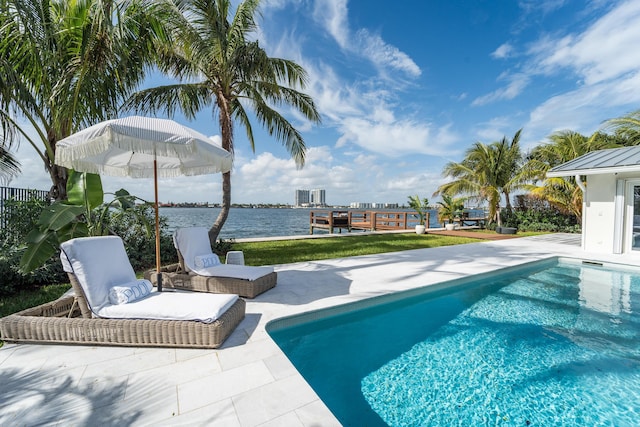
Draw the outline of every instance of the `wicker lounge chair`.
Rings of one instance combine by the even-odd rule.
[[[174,234],[174,244],[178,253],[179,263],[164,267],[161,272],[163,287],[176,289],[214,293],[231,293],[247,298],[253,298],[277,285],[277,274],[272,267],[263,267],[232,265],[224,264],[206,267],[196,265],[196,258],[203,256],[210,256],[217,261],[217,257],[212,253],[206,227],[191,227],[176,230]],[[155,270],[145,271],[145,278],[155,284],[157,279]]]
[[[120,238],[111,236],[76,239],[63,243],[61,257],[72,284],[75,295],[19,312],[0,319],[0,338],[6,341],[96,345],[213,348],[219,347],[245,316],[245,301],[234,295],[201,295],[185,292],[172,292],[160,293],[154,292],[140,300],[121,305],[125,314],[137,311],[140,317],[161,317],[157,318],[109,318],[99,317],[96,313],[108,312],[115,307],[100,300],[105,294],[101,286],[122,282],[123,278],[130,280],[133,273]],[[215,310],[220,301],[226,301],[207,321],[183,320],[189,315],[199,319],[197,310],[192,310],[194,304]],[[84,264],[80,261],[90,252],[98,250],[102,262],[97,266]],[[160,305],[158,316],[154,313],[140,315],[140,308],[153,308],[155,303]],[[181,320],[170,320],[175,309]],[[123,263],[127,264],[122,268],[116,267]]]

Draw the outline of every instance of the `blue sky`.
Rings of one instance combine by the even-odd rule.
[[[502,0],[469,1],[295,0],[264,0],[257,38],[270,55],[295,60],[309,72],[309,84],[305,91],[313,97],[322,116],[322,125],[312,125],[288,109],[282,110],[304,136],[308,149],[306,166],[299,171],[280,143],[255,124],[256,152],[252,152],[242,129],[236,125],[236,156],[232,179],[232,201],[238,203],[294,203],[294,189],[325,188],[328,203],[373,202],[405,203],[411,193],[437,201],[431,194],[445,181],[440,172],[448,161],[461,161],[467,148],[476,141],[490,143],[523,128],[521,142],[526,151],[554,132],[569,129],[588,135],[602,127],[603,121],[640,109],[640,1]],[[160,200],[221,202],[219,175],[161,180]],[[18,156],[23,164],[23,175],[11,181],[11,186],[46,189],[51,184],[28,144],[22,144]],[[106,190],[114,191],[122,187],[144,198],[152,199],[152,184],[146,180],[103,178]],[[210,110],[205,110],[192,123],[179,116],[175,119],[211,136],[219,132]],[[150,78],[147,85],[157,84],[158,79]]]

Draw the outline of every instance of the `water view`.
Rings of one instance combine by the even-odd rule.
[[[309,234],[309,221],[310,209],[244,208],[232,208],[220,235],[222,239],[303,235]],[[166,218],[171,232],[177,228],[199,226],[208,227],[212,225],[220,211],[219,208],[166,208],[160,208],[160,215]],[[435,228],[439,227],[435,210],[430,210],[429,228]],[[316,230],[315,234],[327,233],[326,231]],[[394,211],[402,211],[401,208]]]

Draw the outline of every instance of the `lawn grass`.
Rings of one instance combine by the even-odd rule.
[[[351,235],[344,237],[296,240],[271,241],[244,243],[237,243],[233,244],[233,250],[240,250],[244,252],[245,262],[249,265],[270,265],[364,255],[452,245],[477,242],[477,239],[434,235],[418,235],[414,233],[400,234],[383,234]]]

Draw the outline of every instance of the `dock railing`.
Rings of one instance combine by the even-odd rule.
[[[348,231],[355,230],[376,231],[399,230],[407,230],[412,229],[419,223],[418,219],[414,213],[407,211],[377,211],[313,210],[310,213],[310,234],[313,234],[314,229],[323,229],[333,233],[337,229],[340,233],[344,228]],[[427,211],[425,223],[429,225],[430,215]]]

